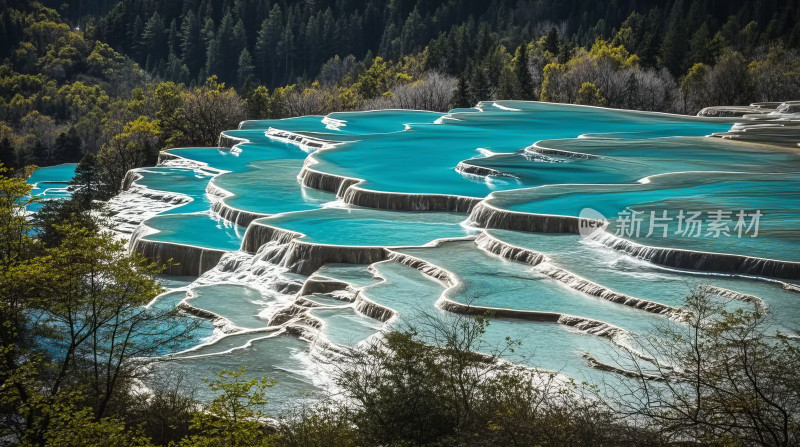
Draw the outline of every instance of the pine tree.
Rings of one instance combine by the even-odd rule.
[[[190,80],[190,73],[188,68],[174,52],[170,52],[164,66],[164,78],[176,82],[186,82]]]
[[[384,56],[390,57],[395,51],[395,47],[397,44],[398,32],[397,28],[394,23],[390,23],[385,29],[381,41],[380,45],[378,49],[378,54]]]
[[[219,61],[216,69],[213,73],[218,75],[223,82],[231,82],[236,80],[236,70],[238,59],[242,49],[240,38],[236,36],[234,18],[229,10],[223,17],[216,33],[216,57]]]
[[[304,57],[300,58],[302,65],[300,69],[304,72],[310,71],[312,67],[316,68],[318,64],[320,45],[321,40],[320,33],[321,32],[317,18],[322,13],[318,13],[315,17],[313,14],[309,19],[303,31],[302,36],[297,37],[300,43],[302,56]]]
[[[81,140],[75,128],[72,126],[65,132],[60,133],[56,140],[56,153],[57,161],[62,162],[74,162],[80,159],[81,155]]]
[[[205,45],[204,49],[205,53],[205,60],[204,75],[213,75],[219,72],[219,67],[220,63],[219,58],[219,44],[216,38],[215,28],[213,20],[210,17],[206,19],[201,31],[202,38]]]
[[[149,58],[151,68],[159,64],[162,59],[166,58],[168,49],[167,38],[167,33],[163,20],[157,10],[146,23],[141,36],[141,42],[140,46],[146,53]]]
[[[490,86],[486,72],[486,71],[479,63],[472,63],[470,69],[470,80],[469,84],[470,88],[470,103],[474,104],[478,102],[491,99],[490,96]]]
[[[132,26],[128,27],[128,32],[126,37],[127,47],[133,51],[135,55],[137,55],[139,60],[142,60],[142,56],[146,53],[146,49],[142,46],[143,44],[141,40],[144,24],[142,17],[137,15],[134,20]]]
[[[239,54],[243,49],[247,48],[248,44],[247,35],[246,29],[244,23],[241,19],[235,24],[231,44],[231,50],[238,50],[235,54]]]
[[[288,81],[293,73],[293,64],[295,45],[294,35],[290,21],[292,16],[290,14],[290,18],[285,27],[277,47],[277,55],[283,59],[283,66],[284,70],[283,81]]]
[[[351,45],[353,37],[353,30],[349,29],[350,22],[347,20],[347,16],[343,17],[338,26],[334,19],[332,11],[329,7],[318,21],[320,29],[319,40],[317,44],[319,52],[321,56],[313,66],[311,71],[315,72],[320,65],[331,56],[341,52],[341,54],[346,54],[352,51]],[[340,36],[347,36],[343,39],[337,39],[337,28],[342,27]]]
[[[467,108],[473,106],[470,102],[470,96],[468,84],[463,76],[460,76],[458,79],[457,89],[453,97],[453,104],[452,104],[454,108]]]
[[[693,35],[689,43],[689,50],[687,57],[689,64],[702,63],[708,64],[713,62],[714,56],[711,45],[712,41],[712,36],[709,29],[708,24],[704,22]]]
[[[173,19],[170,24],[167,40],[168,44],[168,53],[179,54],[180,50],[180,34],[177,27],[177,23],[175,19]]]
[[[422,18],[416,5],[408,16],[401,31],[400,36],[399,54],[394,56],[394,57],[418,51],[424,37],[424,30],[425,22]]]
[[[545,38],[544,45],[544,49],[555,56],[559,55],[558,54],[559,46],[559,38],[558,33],[555,27],[552,27]]]
[[[254,82],[254,75],[255,71],[252,58],[247,49],[242,49],[238,62],[237,77],[237,81],[238,89],[243,90],[252,83]]]
[[[678,0],[674,4],[670,13],[667,31],[662,42],[661,49],[661,63],[669,69],[672,73],[676,75],[683,71],[684,60],[686,55],[687,44],[687,40],[686,36],[687,32],[683,16],[683,0]]]
[[[529,63],[527,53],[527,45],[523,44],[518,47],[516,51],[514,68],[521,96],[518,99],[529,100],[533,98],[533,84],[529,69]]]
[[[276,60],[268,56],[275,54],[281,37],[282,29],[282,13],[279,5],[275,4],[270,11],[268,16],[262,23],[258,33],[255,48],[255,56],[254,61],[258,75],[261,81],[270,85],[274,85],[276,81]]]
[[[639,83],[636,78],[635,74],[631,72],[626,81],[626,86],[625,90],[626,98],[625,107],[628,109],[633,109],[635,106],[635,101],[638,95],[639,91]]]
[[[3,137],[0,141],[0,165],[7,168],[13,170],[17,168],[17,157],[13,147],[8,137]],[[0,172],[0,177],[4,174],[1,170]]]
[[[186,65],[190,73],[196,73],[202,67],[205,60],[204,47],[200,44],[201,40],[200,25],[197,19],[193,13],[189,11],[184,16],[181,22],[180,41],[180,53],[182,62]]]
[[[206,64],[204,73],[210,76],[217,75],[222,72],[222,64],[220,56],[220,52],[221,46],[218,40],[215,38],[210,41],[206,50]]]
[[[87,153],[80,161],[75,170],[75,174],[73,178],[70,182],[70,188],[73,189],[73,198],[82,205],[83,209],[88,209],[91,204],[97,197],[99,190],[100,175],[95,154],[91,153]]]

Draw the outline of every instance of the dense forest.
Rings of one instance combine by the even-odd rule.
[[[791,49],[800,45],[800,5],[795,1],[688,1],[684,0],[611,2],[571,1],[399,1],[394,0],[346,1],[270,1],[266,0],[155,2],[136,0],[119,2],[105,14],[100,9],[96,19],[80,18],[90,37],[107,43],[136,60],[143,67],[172,81],[200,82],[212,73],[228,84],[247,80],[237,75],[253,68],[253,82],[273,87],[319,77],[330,58],[352,56],[361,61],[371,54],[391,61],[426,50],[425,68],[439,70],[454,76],[467,76],[470,64],[492,71],[491,54],[502,44],[510,53],[521,44],[536,40],[555,29],[548,50],[556,56],[575,47],[590,47],[597,38],[612,39],[624,28],[628,32],[617,37],[630,53],[638,55],[643,67],[667,67],[674,76],[684,74],[694,63],[712,63],[726,46],[752,59],[761,46],[781,40]],[[87,9],[78,2],[78,11]]]

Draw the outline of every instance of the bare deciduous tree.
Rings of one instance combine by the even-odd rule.
[[[452,99],[458,83],[455,78],[438,72],[429,72],[420,81],[409,83],[398,83],[390,90],[390,94],[365,102],[364,109],[403,109],[445,111],[449,110]]]
[[[233,89],[225,89],[224,84],[218,84],[215,77],[210,77],[204,85],[184,93],[182,97],[182,109],[181,118],[184,129],[185,144],[205,146],[211,146],[215,145],[220,132],[224,130],[236,128],[241,120],[245,119],[245,110],[243,101]]]
[[[729,442],[736,445],[783,446],[797,445],[800,440],[800,384],[796,372],[800,366],[800,347],[796,338],[780,331],[774,320],[760,307],[726,310],[725,304],[699,291],[687,298],[683,321],[660,324],[653,334],[640,336],[630,350],[624,364],[634,372],[635,379],[620,378],[607,383],[605,389],[620,412],[633,420],[644,420],[664,435],[674,440],[717,444]]]

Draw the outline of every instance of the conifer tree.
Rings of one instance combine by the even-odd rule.
[[[519,89],[519,99],[528,100],[533,98],[533,87],[531,77],[529,70],[529,64],[527,52],[527,45],[523,44],[518,47],[516,51],[514,65],[514,69]]]
[[[275,82],[277,58],[269,57],[276,52],[281,37],[282,29],[282,14],[280,6],[276,3],[269,12],[269,16],[262,21],[256,41],[254,61],[258,76],[261,81],[273,86]]]
[[[182,62],[186,65],[190,73],[195,73],[204,65],[205,55],[200,30],[200,25],[195,15],[189,10],[183,17],[181,22],[180,39],[180,53]]]
[[[687,32],[683,16],[683,0],[677,0],[673,6],[669,16],[668,27],[661,46],[661,63],[669,69],[674,74],[679,74],[682,70],[688,44],[686,36]]]
[[[238,90],[249,90],[247,87],[251,85],[254,81],[254,67],[252,58],[246,48],[241,51],[238,62],[237,77]]]

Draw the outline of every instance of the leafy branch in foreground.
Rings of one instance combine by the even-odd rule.
[[[698,291],[687,298],[683,321],[660,324],[653,334],[641,336],[630,351],[627,361],[638,374],[636,381],[616,380],[607,384],[604,391],[612,396],[614,405],[621,415],[640,420],[644,419],[670,439],[681,440],[690,439],[713,445],[791,446],[800,443],[800,381],[796,373],[800,367],[800,345],[794,332],[782,328],[763,307],[757,306],[727,310],[726,304]],[[644,361],[642,354],[659,362]]]
[[[198,320],[181,315],[175,309],[149,304],[162,290],[155,277],[160,270],[151,262],[136,254],[128,254],[123,245],[109,233],[97,231],[97,225],[82,225],[90,210],[81,211],[81,219],[73,218],[62,224],[52,224],[49,229],[54,235],[51,244],[43,244],[24,213],[30,189],[22,178],[3,178],[0,182],[0,255],[4,267],[0,276],[0,387],[0,434],[28,445],[53,444],[52,438],[65,426],[75,423],[84,428],[125,414],[134,384],[149,373],[145,366],[155,357],[179,348],[195,338]],[[67,420],[65,413],[86,421]]]
[[[635,431],[621,422],[600,402],[586,397],[580,387],[557,373],[536,370],[500,360],[496,355],[516,345],[516,341],[508,339],[493,348],[482,339],[492,318],[461,315],[444,316],[422,315],[417,326],[389,333],[359,349],[351,351],[336,360],[335,382],[342,393],[316,405],[307,406],[282,418],[278,430],[283,445],[292,446],[419,445],[444,446],[538,445],[642,445],[642,438],[655,445],[658,440],[645,431]]]
[[[267,434],[265,424],[267,417],[263,410],[267,403],[266,392],[277,383],[266,378],[245,378],[246,369],[243,365],[238,371],[224,370],[218,373],[216,379],[205,380],[212,392],[216,394],[215,398],[192,416],[190,428],[197,433],[182,440],[179,445],[189,447],[239,447],[272,446],[277,437]]]

